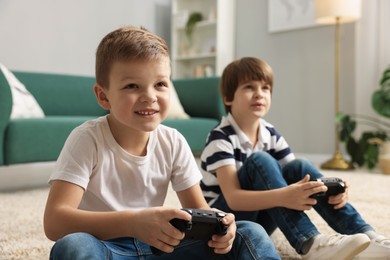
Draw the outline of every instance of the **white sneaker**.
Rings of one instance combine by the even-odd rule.
[[[333,235],[325,235],[321,234],[314,238],[313,244],[307,254],[301,255],[303,259],[309,260],[307,259],[323,260],[328,259],[347,260],[351,259],[365,249],[370,245],[370,240],[368,236],[364,234],[346,235],[335,234]]]
[[[354,258],[355,259],[373,259],[390,260],[390,239],[385,237],[381,235],[378,235],[378,236],[372,239],[370,244],[368,248]]]

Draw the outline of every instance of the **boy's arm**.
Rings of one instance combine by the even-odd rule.
[[[308,176],[298,182],[282,188],[271,190],[245,190],[241,188],[237,175],[236,166],[231,165],[221,167],[216,170],[216,174],[222,191],[229,207],[233,210],[240,211],[254,211],[267,209],[277,207],[284,207],[297,210],[309,210],[316,204],[316,200],[309,197],[312,194],[324,191],[324,185],[319,182],[310,182]]]
[[[186,212],[178,209],[158,207],[135,211],[129,211],[96,212],[80,210],[78,206],[85,191],[81,187],[71,183],[63,181],[53,181],[51,187],[46,206],[44,216],[44,227],[47,238],[55,241],[68,234],[78,232],[86,232],[100,239],[107,239],[119,237],[134,237],[146,243],[166,252],[172,252],[174,248],[173,246],[179,244],[184,235],[181,232],[172,226],[169,222],[172,218],[178,218],[190,220],[191,216]]]
[[[227,234],[223,236],[214,235],[208,243],[208,247],[214,248],[214,252],[218,254],[226,254],[231,250],[236,233],[236,228],[235,219],[233,214],[229,213],[222,220],[223,224],[228,226]],[[178,192],[177,193],[179,199],[183,208],[193,208],[210,210],[211,209],[204,198],[199,184],[197,184],[185,190]]]
[[[94,212],[79,210],[78,207],[84,192],[83,188],[77,185],[63,181],[53,181],[51,186],[45,210],[44,219],[44,224],[45,232],[49,239],[56,240],[69,233],[82,232],[90,233],[97,237],[104,239],[131,232],[129,225],[123,221],[132,217],[132,212],[122,212],[113,214],[112,212]],[[114,227],[114,226],[124,226],[120,229]],[[119,234],[119,232],[123,232],[123,234]]]

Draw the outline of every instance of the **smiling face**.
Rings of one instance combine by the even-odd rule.
[[[112,132],[115,133],[139,134],[139,132],[149,132],[155,129],[165,118],[168,112],[170,97],[170,89],[172,86],[170,80],[170,67],[169,58],[163,57],[156,60],[144,61],[136,60],[124,62],[114,62],[110,71],[108,88],[99,85],[95,85],[95,93],[99,103],[104,109],[110,110],[109,121]]]
[[[244,118],[256,120],[265,116],[268,112],[270,108],[271,104],[271,87],[263,81],[253,80],[251,81],[245,82],[239,85],[234,94],[233,100],[229,101],[225,98],[225,105],[230,106],[231,112],[234,118],[238,119],[240,118]]]

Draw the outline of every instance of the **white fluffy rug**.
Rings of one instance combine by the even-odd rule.
[[[48,259],[50,249],[53,243],[46,238],[43,231],[42,222],[43,212],[48,192],[48,188],[42,188],[33,190],[3,193],[0,193],[0,259]],[[390,176],[383,175],[378,173],[358,172],[341,172],[323,171],[326,176],[340,177],[350,183],[350,201],[358,210],[362,215],[366,221],[376,228],[378,232],[390,236]],[[274,241],[283,259],[300,259],[279,230],[278,230],[271,236]],[[309,211],[308,213],[321,232],[326,233],[334,233],[319,216],[314,211]],[[177,199],[174,194],[170,192],[166,202],[167,205],[172,205],[179,206]]]

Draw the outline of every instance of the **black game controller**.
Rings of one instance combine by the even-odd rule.
[[[200,240],[207,241],[211,239],[212,235],[216,234],[219,235],[225,235],[227,232],[227,226],[223,224],[221,220],[225,215],[224,213],[210,210],[203,210],[197,209],[183,208],[183,210],[189,213],[192,217],[191,221],[188,221],[181,219],[176,218],[171,220],[170,223],[175,227],[186,234],[184,239],[196,240]],[[150,247],[154,255],[162,255],[164,252],[154,247]]]
[[[335,177],[326,177],[322,178],[316,180],[319,182],[323,182],[326,187],[327,185],[328,190],[326,192],[322,192],[314,194],[313,194],[309,197],[315,198],[319,198],[333,196],[345,192],[345,184],[343,180],[339,178]]]

